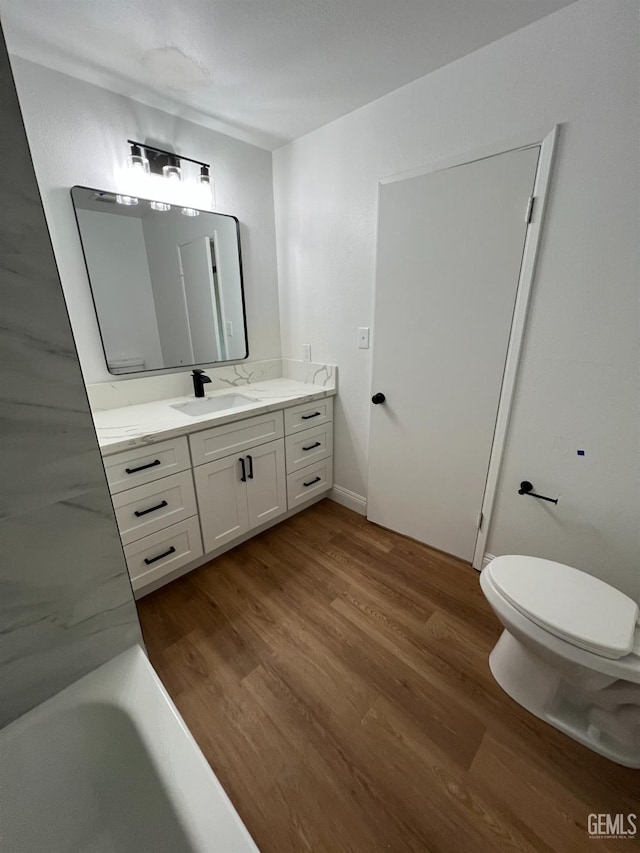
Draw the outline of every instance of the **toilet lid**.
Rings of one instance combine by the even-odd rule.
[[[629,653],[633,647],[635,626],[639,615],[638,607],[632,599],[599,579],[571,567],[539,558],[512,555],[495,558],[486,568],[498,592],[523,614],[551,633],[574,645],[605,657],[617,659]]]

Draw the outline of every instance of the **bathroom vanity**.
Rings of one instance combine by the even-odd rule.
[[[248,340],[238,219],[229,215],[187,208],[181,211],[167,203],[78,186],[71,191],[107,369],[112,374],[135,374],[147,377],[87,387],[128,568],[134,590],[139,596],[186,572],[320,498],[332,485],[332,430],[336,372],[333,366],[283,359],[236,363],[248,357]],[[182,370],[193,366],[193,395],[189,373],[155,375],[158,369]],[[200,368],[215,362],[208,375]]]
[[[323,497],[332,484],[333,428],[333,397],[335,388],[280,378],[242,386],[232,391],[215,392],[201,400],[179,397],[93,413],[110,490],[132,584],[138,597],[190,570]]]

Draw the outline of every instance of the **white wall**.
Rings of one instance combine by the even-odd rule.
[[[356,328],[373,323],[373,309],[377,179],[530,132],[532,139],[558,122],[563,123],[547,222],[535,285],[514,412],[489,546],[491,553],[528,552],[573,563],[637,596],[639,589],[638,544],[638,274],[639,123],[638,98],[638,0],[583,0],[289,144],[273,155],[283,356],[301,358],[302,343],[311,343],[313,361],[335,361],[340,367],[340,390],[336,422],[335,483],[366,495],[371,352],[356,349]],[[562,495],[557,510],[515,493],[520,479],[531,479],[541,492]],[[420,364],[406,366],[420,388]]]
[[[42,198],[68,306],[85,381],[91,383],[119,380],[106,372],[69,191],[74,184],[127,193],[129,188],[122,168],[128,153],[127,138],[153,140],[159,145],[171,145],[186,156],[212,163],[217,211],[236,215],[240,221],[251,360],[278,358],[280,345],[271,163],[271,153],[135,101],[13,56],[12,65]]]
[[[141,220],[88,210],[78,210],[77,215],[81,224],[86,255],[91,259],[91,275],[94,296],[106,352],[109,359],[142,358],[148,370],[163,363],[155,306]]]

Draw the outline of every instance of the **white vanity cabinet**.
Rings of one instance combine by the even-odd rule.
[[[205,428],[181,436],[108,456],[104,460],[121,537],[134,591],[157,587],[164,577],[172,578],[231,547],[233,543],[269,526],[280,518],[298,511],[332,487],[333,421],[333,401],[330,397]]]
[[[305,404],[285,410],[285,422],[288,510],[294,510],[300,508],[310,500],[331,488],[333,481],[333,398],[326,398],[311,404]]]
[[[205,553],[210,552],[300,506],[332,486],[332,399],[325,399],[316,404],[306,404],[240,421],[193,434],[189,437]]]
[[[196,467],[194,473],[205,551],[210,552],[255,528],[283,514],[287,509],[284,443],[282,438],[259,446],[252,447],[240,457],[236,454]]]
[[[105,457],[104,464],[133,589],[138,590],[147,585],[202,556],[203,550],[187,437],[180,437]]]

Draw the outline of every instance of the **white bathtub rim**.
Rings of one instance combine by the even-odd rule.
[[[134,724],[152,760],[193,847],[199,853],[260,853],[220,783],[208,763],[141,647],[136,645],[91,672],[57,694],[29,711],[0,730],[0,739],[19,737],[51,714],[83,704],[103,703],[117,707],[126,712]]]

